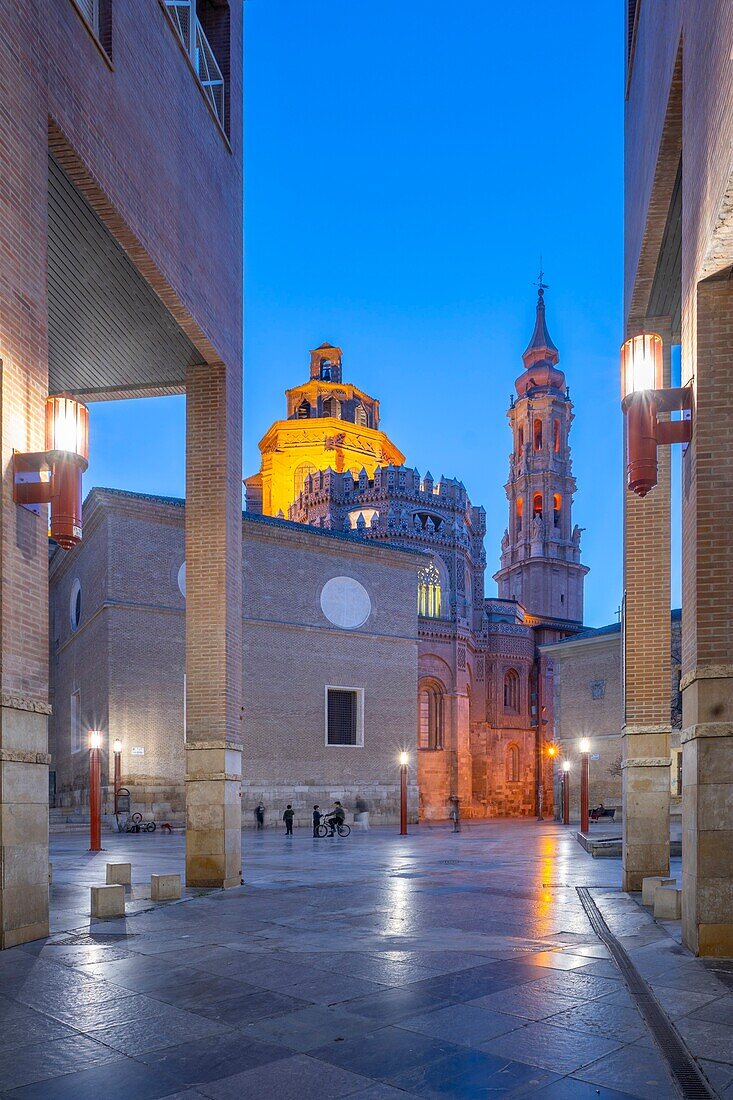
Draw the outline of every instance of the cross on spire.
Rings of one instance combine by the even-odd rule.
[[[533,285],[537,286],[541,297],[544,290],[548,288],[548,284],[544,284],[544,272],[542,264],[542,256],[540,256],[540,264],[538,277],[537,281]]]

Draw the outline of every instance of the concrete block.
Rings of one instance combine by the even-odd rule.
[[[681,897],[682,891],[674,886],[662,885],[656,888],[654,892],[654,918],[664,920],[681,920]]]
[[[675,879],[658,876],[647,876],[642,879],[642,904],[648,906],[654,906],[654,896],[656,888],[660,886],[675,885]]]
[[[151,899],[157,901],[181,899],[181,876],[178,874],[169,874],[159,875],[153,874],[151,877]]]
[[[106,863],[106,884],[112,884],[131,885],[131,863]]]
[[[91,917],[108,918],[125,917],[125,903],[124,888],[121,884],[91,887]]]

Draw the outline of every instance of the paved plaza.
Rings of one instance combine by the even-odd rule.
[[[620,860],[594,860],[579,846],[571,829],[531,820],[468,825],[456,836],[447,827],[415,828],[407,839],[385,829],[316,841],[303,829],[286,841],[282,831],[244,832],[245,886],[153,906],[145,885],[151,873],[183,870],[183,836],[106,834],[104,853],[89,854],[85,835],[52,837],[54,917],[52,937],[0,954],[0,1095],[32,1100],[117,1096],[136,1100],[253,1097],[386,1100],[415,1096],[578,1098],[675,1097],[676,1086],[619,972],[589,923],[575,887],[584,884],[720,1095],[733,1097],[733,978],[729,964],[694,959],[676,942],[675,927],[658,926],[636,901],[619,891]],[[133,884],[125,920],[89,921],[89,885],[103,882],[107,860],[133,862]]]

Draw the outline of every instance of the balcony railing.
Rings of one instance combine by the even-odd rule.
[[[225,91],[224,78],[213,51],[196,14],[196,0],[165,0],[166,6],[188,54],[204,91],[221,126],[225,129]]]

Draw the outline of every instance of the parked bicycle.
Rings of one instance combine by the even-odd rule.
[[[153,821],[143,822],[141,813],[135,812],[126,826],[126,832],[131,833],[150,832],[154,832],[157,824]]]
[[[322,838],[331,835],[331,826],[322,820],[320,824],[317,826],[316,835]],[[335,824],[335,833],[336,831],[340,837],[348,837],[351,831],[351,827],[346,822]]]

